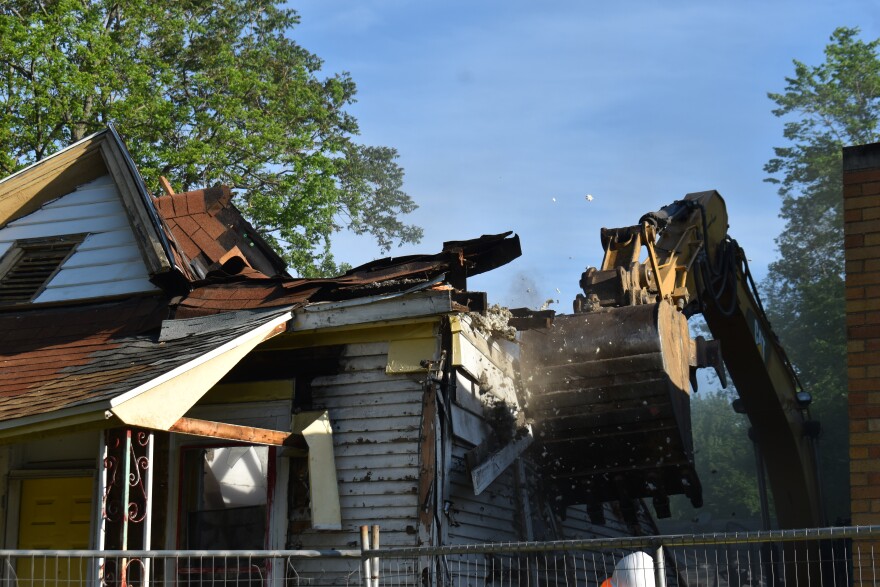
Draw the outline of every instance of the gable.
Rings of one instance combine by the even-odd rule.
[[[40,246],[40,239],[81,240],[67,255],[43,255],[34,270],[29,266],[13,279],[5,298],[0,284],[0,305],[67,301],[157,291],[153,281],[173,271],[168,244],[146,189],[125,148],[115,131],[111,128],[72,145],[0,181],[0,280],[26,258],[27,250]]]
[[[79,238],[80,242],[58,268],[46,283],[34,283],[36,297],[30,299],[35,303],[73,300],[154,291],[159,289],[148,280],[150,276],[120,198],[119,190],[110,175],[105,175],[76,188],[71,192],[45,204],[37,210],[9,223],[0,230],[0,255],[5,260],[35,241]],[[0,288],[0,304],[11,303]],[[0,279],[5,279],[5,269],[0,261]]]
[[[87,138],[0,181],[0,226],[34,211],[46,203],[70,191],[74,187],[92,180],[107,173],[101,152],[101,146],[104,141],[101,133]]]

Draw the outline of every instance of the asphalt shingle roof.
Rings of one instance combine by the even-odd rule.
[[[173,327],[162,328],[162,322],[168,313],[167,300],[160,296],[71,307],[37,309],[12,313],[0,313],[0,391],[0,420],[9,420],[112,399],[184,364],[250,331],[280,314],[282,310],[267,312],[232,312],[193,324],[186,320],[172,320]]]

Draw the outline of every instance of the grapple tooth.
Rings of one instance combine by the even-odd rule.
[[[522,376],[528,395],[526,414],[533,422],[537,451],[567,504],[593,504],[606,501],[652,497],[662,505],[670,494],[687,494],[693,502],[701,499],[700,483],[694,470],[689,397],[689,374],[695,346],[688,333],[687,320],[667,302],[656,304],[604,309],[595,312],[557,316],[549,330],[523,332]]]

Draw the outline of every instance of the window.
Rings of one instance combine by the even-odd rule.
[[[179,542],[180,548],[196,550],[260,550],[267,548],[268,516],[272,496],[270,486],[273,477],[274,449],[266,446],[242,446],[186,447],[181,450],[181,491]],[[260,584],[259,578],[267,573],[267,561],[261,559],[239,558],[221,558],[208,560],[200,559],[181,559],[178,569],[179,578],[187,584],[209,584],[218,579],[228,580],[233,578],[242,585]]]
[[[182,510],[184,530],[181,536],[181,546],[187,549],[263,549],[265,545],[268,497],[269,446],[223,446],[219,447],[183,449],[183,506]]]
[[[17,240],[0,260],[0,305],[29,303],[39,295],[80,243],[85,239],[85,234]]]

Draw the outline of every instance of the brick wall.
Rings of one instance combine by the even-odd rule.
[[[880,524],[880,143],[846,148],[843,152],[845,267],[848,356],[848,385],[850,436],[851,507],[853,524]]]

